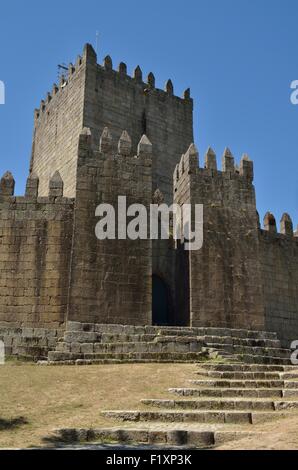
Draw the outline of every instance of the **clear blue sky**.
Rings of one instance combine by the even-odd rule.
[[[58,63],[74,61],[86,42],[95,43],[96,30],[100,31],[99,62],[107,54],[111,54],[115,68],[120,61],[125,61],[130,71],[139,63],[144,73],[154,72],[159,88],[170,77],[173,81],[176,94],[180,95],[189,86],[195,101],[195,135],[202,162],[205,151],[210,144],[220,159],[225,146],[229,146],[238,161],[244,151],[255,161],[255,180],[258,208],[262,219],[267,209],[274,213],[278,222],[284,211],[290,212],[296,226],[298,222],[298,107],[290,103],[290,83],[298,77],[298,26],[298,1],[293,0],[151,0],[147,3],[134,0],[37,1],[33,0],[19,1],[11,0],[0,5],[0,79],[6,83],[6,104],[0,107],[0,173],[11,169],[17,182],[17,193],[22,194],[28,171],[33,123],[33,110],[56,80]]]

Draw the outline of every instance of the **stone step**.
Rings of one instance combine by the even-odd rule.
[[[179,342],[183,343],[190,342],[199,342],[204,343],[204,337],[200,337],[196,335],[185,334],[183,335],[159,335],[157,330],[156,334],[138,334],[133,335],[125,334],[117,334],[93,332],[75,331],[66,331],[64,335],[64,343],[89,343],[112,344],[140,343],[167,342]]]
[[[163,335],[172,335],[170,334],[180,335],[192,333],[199,336],[226,337],[259,339],[277,340],[277,335],[275,332],[257,331],[239,329],[219,328],[205,327],[182,328],[178,329],[174,327],[168,328],[169,327],[160,328],[160,334]]]
[[[153,407],[157,407],[163,409],[174,409],[197,410],[204,410],[209,411],[214,410],[221,411],[225,410],[234,411],[249,411],[253,410],[264,411],[275,411],[274,402],[255,402],[243,400],[244,401],[226,400],[184,400],[150,399],[141,400],[141,403]]]
[[[157,336],[155,335],[157,334],[136,334],[132,335],[124,334],[119,334],[115,335],[110,333],[102,333],[101,338],[101,343],[118,343],[116,342],[125,343],[130,342],[134,343],[141,342],[150,342],[154,341]]]
[[[248,389],[255,388],[283,388],[286,383],[282,380],[272,380],[268,379],[260,380],[237,380],[216,379],[212,380],[189,380],[190,384],[201,387],[232,388],[250,388]],[[294,388],[293,386],[289,387],[290,388]]]
[[[258,347],[248,346],[230,345],[218,343],[210,343],[206,342],[207,347],[211,347],[217,349],[223,349],[228,352],[232,354],[238,354],[258,356],[273,357],[285,358],[290,359],[292,352],[293,351],[281,348],[276,348]]]
[[[156,343],[165,343],[169,342],[186,343],[192,342],[193,343],[199,343],[203,346],[207,345],[204,341],[204,337],[196,336],[189,336],[185,335],[181,336],[165,335],[159,335],[155,337],[153,342]]]
[[[281,348],[281,344],[279,340],[275,339],[248,338],[242,338],[230,336],[212,336],[207,335],[203,336],[199,336],[209,345],[214,345],[217,347],[222,347],[223,345],[228,346],[236,346],[270,348]]]
[[[135,334],[139,335],[146,334],[152,334],[156,335],[159,329],[159,327],[152,326],[148,325],[144,326],[124,325],[116,324],[106,324],[88,323],[84,323],[68,321],[66,325],[66,331],[78,333],[79,332],[94,332],[102,334],[105,333],[114,335],[121,334],[133,335]]]
[[[190,335],[199,336],[228,336],[242,338],[277,340],[277,334],[273,332],[247,330],[243,329],[218,328],[208,327],[183,327],[139,326],[123,325],[83,323],[75,322],[67,322],[66,331],[78,333],[79,332],[94,332],[104,334],[119,335],[140,335],[147,334],[173,336],[192,336]]]
[[[206,423],[231,424],[255,424],[278,418],[291,416],[291,413],[287,412],[264,411],[260,412],[234,411],[218,411],[214,410],[206,411],[169,411],[120,411],[116,410],[112,411],[107,410],[101,412],[101,415],[107,418],[124,422],[149,422],[156,421],[161,422]]]
[[[64,444],[88,442],[97,443],[107,443],[111,444],[113,442],[121,444],[155,445],[172,446],[189,446],[199,448],[213,447],[215,443],[215,431],[203,431],[183,430],[175,429],[163,430],[160,428],[151,430],[145,428],[141,429],[119,428],[100,428],[98,429],[62,429],[54,431],[52,435],[47,438],[47,442]],[[219,437],[220,441],[224,440],[226,442],[232,438],[221,434]]]
[[[216,371],[229,372],[293,372],[296,370],[298,373],[298,368],[294,366],[273,365],[259,364],[250,364],[234,363],[230,364],[226,363],[208,363],[204,364],[200,363],[198,365],[200,369],[204,369]]]
[[[292,388],[294,389],[287,388],[289,389],[283,389],[282,394],[282,398],[296,398],[298,394],[298,389],[296,388]]]
[[[215,371],[211,370],[206,372],[202,371],[196,373],[203,376],[207,376],[211,378],[218,379],[243,380],[265,380],[263,379],[272,380],[282,380],[298,378],[298,372],[289,373],[287,372],[250,372],[242,371],[244,372],[224,371]]]
[[[178,352],[162,353],[161,352],[155,353],[154,352],[148,353],[101,353],[78,353],[62,352],[55,350],[57,351],[50,351],[48,355],[49,364],[51,365],[55,362],[62,364],[73,364],[77,363],[81,365],[100,364],[104,364],[113,363],[117,364],[121,363],[140,362],[140,363],[153,362],[159,363],[164,362],[170,363],[174,362],[181,363],[187,362],[189,363],[207,360],[209,353],[207,351],[187,353]],[[201,375],[204,375],[201,371]]]
[[[73,366],[83,366],[98,365],[135,364],[183,364],[187,363],[189,364],[194,363],[198,360],[168,359],[134,359],[136,358],[128,359],[127,358],[122,360],[120,359],[105,359],[89,360],[85,359],[67,360],[62,361],[60,360],[51,361],[42,359],[37,361],[37,365],[50,366],[60,366],[64,365]]]
[[[202,353],[200,357],[203,356],[207,358],[209,354],[215,353],[204,347],[199,342],[179,341],[168,342],[159,341],[154,343],[147,342],[141,343],[103,343],[64,343],[62,342],[57,344],[56,352],[68,354],[69,353],[75,354],[77,359],[82,359],[86,354],[90,355],[93,354],[95,359],[99,359],[98,353],[99,354],[111,355],[116,358],[118,354],[141,353],[141,354],[154,353]],[[256,361],[254,356],[250,357],[250,362],[262,362],[267,359],[267,361],[274,364],[280,362],[283,364],[289,364],[288,360],[277,358],[265,358],[262,356],[258,356],[260,360]],[[225,351],[216,351],[216,357],[222,357],[230,360],[236,356],[227,355]],[[89,355],[87,359],[92,359]]]
[[[232,431],[212,429],[212,425],[204,425],[201,430],[197,430],[189,429],[185,426],[181,428],[174,427],[164,430],[162,426],[154,425],[154,429],[148,429],[147,426],[139,428],[120,428],[76,429],[63,429],[55,430],[53,434],[47,439],[47,442],[66,444],[72,444],[84,442],[109,443],[129,444],[162,445],[164,450],[168,446],[182,447],[187,448],[205,449],[224,444],[231,441],[259,437],[261,440],[266,433],[254,431],[232,430]]]
[[[69,331],[67,329],[64,335],[64,343],[96,343],[101,341],[101,333],[92,331]]]
[[[209,351],[209,357],[215,359],[222,359],[227,362],[240,363],[249,365],[251,364],[262,365],[260,364],[267,365],[277,365],[288,366],[292,365],[291,360],[287,358],[274,357],[261,355],[237,354],[233,354],[229,353],[223,349],[215,349],[208,347],[203,347],[201,351]]]
[[[168,341],[193,342],[197,341],[203,344],[207,344],[209,347],[222,348],[224,347],[229,352],[234,352],[232,348],[234,346],[238,348],[263,347],[280,349],[280,343],[276,340],[250,339],[236,338],[231,336],[227,337],[207,336],[201,336],[186,334],[186,332],[182,335],[166,334],[147,334],[135,335],[119,334],[115,335],[108,333],[76,331],[66,331],[64,337],[64,342],[69,344],[74,343],[102,343],[107,344],[130,343],[142,343]]]
[[[253,388],[249,389],[250,388],[170,388],[169,392],[180,396],[189,397],[209,397],[216,398],[214,397],[223,398],[243,397],[258,398],[281,398],[287,396],[293,396],[298,395],[298,389],[290,390],[289,389],[289,393],[284,395],[284,391],[280,388],[261,388],[257,389]]]
[[[261,339],[239,338],[231,336],[205,336],[191,335],[189,331],[186,331],[182,334],[175,335],[172,331],[165,335],[165,331],[161,334],[144,334],[134,335],[120,334],[114,335],[110,333],[106,333],[98,334],[98,337],[101,336],[100,342],[105,343],[125,343],[130,342],[134,343],[141,342],[145,342],[160,341],[164,338],[168,338],[168,340],[175,340],[184,338],[193,341],[196,339],[203,342],[213,344],[221,344],[242,346],[256,346],[263,347],[280,348],[280,341],[271,339]],[[69,343],[68,338],[73,339],[75,337],[72,331],[72,334],[67,335],[65,341]],[[83,341],[79,342],[90,342],[84,339],[88,339],[88,335],[82,334]],[[89,333],[89,338],[92,339],[95,337],[93,333]],[[76,331],[76,333],[80,338],[81,333]]]
[[[14,356],[20,359],[35,361],[40,360],[46,359],[48,355],[48,347],[32,346],[19,346],[15,347],[5,346],[5,353],[6,357],[13,356]]]
[[[276,411],[284,409],[298,409],[298,401],[275,401],[260,399],[254,400],[236,399],[232,398],[232,399],[221,400],[215,399],[203,400],[192,400],[188,399],[180,400],[154,399],[147,399],[141,400],[141,403],[152,407],[156,407],[164,409],[174,409],[199,410],[216,410],[221,411],[225,410],[234,411]]]
[[[285,373],[281,373],[281,377],[285,380],[294,379],[298,379],[298,372],[283,372]]]
[[[248,364],[266,364],[271,365],[269,364],[276,365],[291,365],[291,363],[290,359],[277,357],[273,357],[260,355],[250,355],[237,354],[233,355],[233,357],[236,361]]]
[[[163,445],[163,450],[167,446],[199,448],[204,449],[232,441],[246,438],[257,437],[263,438],[264,433],[253,431],[245,431],[238,429],[230,430],[232,431],[223,430],[224,426],[219,429],[213,425],[203,425],[201,429],[194,429],[190,426],[182,426],[178,428],[174,426],[165,428],[164,423],[159,426],[155,423],[153,428],[148,427],[148,425],[140,427],[123,427],[81,429],[71,428],[57,429],[45,440],[50,443],[71,444],[86,442],[107,443],[111,444],[113,442],[121,444],[128,444]]]
[[[201,353],[194,352],[190,353],[161,353],[163,352],[157,353],[100,353],[80,354],[55,351],[50,351],[48,357],[49,361],[52,362],[58,361],[63,362],[70,361],[75,362],[82,361],[86,361],[86,364],[93,363],[101,363],[97,361],[109,360],[125,362],[126,361],[153,361],[157,362],[162,361],[177,362],[175,361],[184,362],[196,362],[205,356]]]
[[[64,353],[87,354],[94,354],[102,353],[106,354],[110,353],[114,354],[123,353],[148,353],[152,352],[156,353],[163,352],[178,352],[176,353],[185,352],[201,352],[204,344],[191,338],[185,338],[187,337],[167,340],[167,336],[163,338],[158,338],[153,342],[139,342],[135,343],[131,342],[123,343],[74,343],[60,342],[57,346],[56,351]]]

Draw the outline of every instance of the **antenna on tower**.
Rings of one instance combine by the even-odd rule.
[[[58,83],[62,77],[63,76],[67,75],[68,71],[68,68],[65,63],[61,63],[63,64],[58,64]]]
[[[98,55],[99,40],[99,33],[100,32],[96,31],[96,45],[95,50],[96,48],[96,54]]]

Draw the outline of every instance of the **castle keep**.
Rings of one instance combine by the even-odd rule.
[[[50,350],[56,347],[57,339],[67,328],[67,324],[118,325],[146,328],[155,325],[201,328],[228,328],[275,332],[286,347],[298,337],[298,237],[288,214],[283,214],[279,232],[273,215],[267,212],[262,229],[256,209],[253,164],[245,154],[238,167],[230,150],[225,149],[219,170],[215,153],[209,148],[203,162],[193,144],[193,102],[187,89],[181,99],[174,95],[173,83],[169,80],[164,91],[155,88],[155,79],[151,72],[144,81],[140,67],[135,68],[133,77],[128,76],[124,62],[115,72],[110,57],[105,58],[103,66],[99,65],[93,48],[88,44],[74,66],[70,64],[68,73],[46,98],[35,112],[32,154],[25,196],[14,196],[14,178],[9,172],[2,177],[0,185],[0,336],[7,338],[14,331],[8,346],[13,353],[13,344],[24,343],[15,336],[39,337],[38,345]],[[118,196],[127,196],[127,204],[141,203],[148,209],[151,203],[204,204],[204,244],[200,251],[184,251],[183,244],[168,240],[98,240],[95,235],[95,208],[102,203],[117,205]]]

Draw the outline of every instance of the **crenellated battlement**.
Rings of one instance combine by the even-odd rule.
[[[59,84],[53,83],[52,90],[47,92],[45,99],[41,99],[39,107],[34,110],[34,116],[35,124],[39,123],[38,122],[43,116],[45,114],[51,110],[52,106],[55,106],[56,99],[60,99],[63,92],[73,80],[76,76],[82,69],[84,65],[86,65],[88,58],[87,46],[86,45],[82,56],[78,56],[74,66],[71,62],[68,66],[68,70],[67,75],[63,74],[61,76]]]
[[[45,205],[49,204],[59,206],[70,206],[74,204],[74,198],[68,198],[63,196],[63,181],[59,173],[56,171],[49,181],[48,196],[38,197],[39,178],[36,175],[32,174],[28,177],[26,184],[25,196],[15,196],[15,181],[13,176],[10,172],[6,172],[2,177],[0,181],[0,210],[5,209],[17,209],[23,205],[31,205],[30,209],[35,210],[37,206]],[[27,218],[30,218],[29,213]],[[33,206],[34,202],[35,206]]]
[[[190,87],[184,91],[182,98],[174,95],[174,88],[171,78],[165,84],[164,91],[155,87],[156,80],[153,73],[149,72],[145,80],[143,78],[143,72],[139,65],[133,70],[132,76],[128,74],[127,65],[121,61],[116,70],[113,69],[113,64],[112,59],[109,55],[104,58],[102,65],[97,63],[97,55],[90,44],[86,44],[83,51],[83,54],[78,56],[75,64],[69,63],[67,73],[61,76],[59,85],[53,83],[52,91],[46,93],[46,98],[41,100],[39,108],[36,108],[34,114],[36,122],[43,116],[43,114],[51,109],[49,105],[54,99],[59,99],[64,91],[76,76],[87,64],[91,64],[97,66],[98,71],[104,74],[112,75],[116,79],[127,81],[131,85],[143,87],[143,91],[145,95],[149,94],[153,94],[158,98],[163,99],[170,97],[178,102],[187,102],[192,101],[190,94]]]
[[[191,144],[186,153],[182,155],[180,161],[176,166],[174,174],[174,184],[187,175],[192,175],[200,178],[203,177],[210,177],[208,178],[220,177],[228,179],[240,179],[245,180],[249,183],[252,183],[254,178],[253,163],[247,154],[243,154],[239,166],[235,164],[235,160],[229,148],[225,148],[222,158],[222,165],[221,170],[218,169],[216,155],[212,148],[210,146],[205,154],[204,163],[204,167],[200,168],[199,154],[194,144]]]
[[[94,161],[102,162],[108,160],[121,163],[141,165],[151,168],[152,164],[152,145],[147,136],[143,135],[137,147],[133,152],[131,138],[125,129],[118,140],[114,139],[108,128],[103,129],[100,139],[100,144],[98,148],[94,146],[91,130],[85,127],[81,132],[79,138],[79,165],[87,163],[90,159],[94,165]],[[74,205],[75,198],[64,197],[64,182],[59,171],[55,171],[49,181],[48,188],[48,196],[38,197],[39,187],[39,177],[33,173],[28,176],[26,183],[25,196],[15,196],[15,180],[11,172],[7,171],[0,180],[0,208],[4,204],[6,208],[13,208],[13,204],[31,204],[34,202],[38,204]]]
[[[278,232],[276,218],[271,212],[267,212],[264,217],[263,222],[263,230],[260,226],[260,232],[263,237],[268,240],[274,240],[278,239],[282,240],[289,239],[294,239],[298,244],[298,226],[295,232],[294,230],[293,223],[291,218],[288,213],[284,213],[280,221],[280,227]]]
[[[109,73],[111,73],[118,77],[122,79],[126,79],[132,83],[140,85],[144,87],[144,93],[148,93],[154,91],[158,94],[163,97],[170,96],[180,101],[187,100],[191,100],[190,92],[189,88],[184,91],[182,98],[175,96],[174,91],[174,86],[172,80],[168,79],[165,84],[164,90],[157,89],[155,85],[156,84],[156,80],[153,72],[149,72],[145,80],[143,78],[143,71],[139,65],[134,69],[131,76],[129,75],[127,70],[127,66],[124,62],[120,62],[116,70],[113,69],[113,64],[112,59],[109,55],[105,57],[102,65],[98,64],[97,63],[97,57],[91,45],[84,46],[89,48],[89,52],[93,59],[93,64],[97,64],[97,65],[100,70],[104,70]]]
[[[91,130],[88,128],[84,128],[81,132],[79,138],[79,166],[90,159],[97,159],[98,161],[111,160],[137,164],[140,163],[151,167],[152,161],[152,145],[147,136],[143,135],[138,144],[136,149],[132,149],[132,141],[130,136],[126,130],[123,131],[119,139],[115,139],[108,127],[105,127],[99,139],[99,148],[94,143],[94,139]]]

